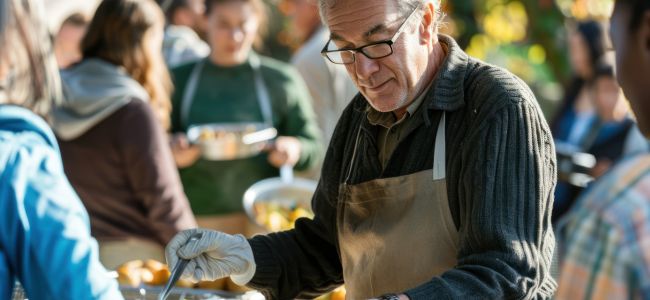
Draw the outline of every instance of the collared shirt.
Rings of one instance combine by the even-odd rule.
[[[369,106],[367,116],[369,123],[375,126],[379,125],[379,129],[377,138],[377,142],[379,149],[379,158],[383,168],[385,168],[390,157],[403,137],[409,133],[405,130],[412,127],[406,125],[412,120],[411,116],[419,109],[431,85],[430,82],[426,89],[413,101],[408,105],[406,113],[398,120],[393,112],[380,112]]]
[[[571,212],[560,221],[558,230],[562,257],[558,291],[555,299],[650,299],[650,155],[641,155],[623,161],[594,185],[575,205]]]

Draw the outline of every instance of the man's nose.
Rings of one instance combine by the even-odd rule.
[[[360,53],[355,53],[355,63],[354,61],[356,73],[358,78],[364,80],[369,79],[373,74],[379,70],[379,64],[377,60],[368,58],[364,54]]]

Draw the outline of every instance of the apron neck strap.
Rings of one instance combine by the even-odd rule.
[[[442,111],[442,116],[437,129],[435,144],[434,152],[433,169],[433,180],[440,180],[446,178],[446,160],[445,162],[446,154],[446,112]]]
[[[249,61],[251,66],[253,70],[254,77],[257,97],[264,121],[269,127],[273,127],[273,123],[271,103],[269,92],[261,73],[261,64],[259,56],[251,52]]]
[[[442,116],[439,122],[437,130],[434,149],[433,170],[433,180],[440,180],[446,178],[446,112],[442,111]],[[351,175],[357,153],[361,128],[361,124],[360,124],[356,135],[353,153],[350,162],[350,167],[349,167],[345,178],[344,183],[348,183]]]
[[[181,126],[188,127],[189,125],[189,114],[190,110],[196,91],[200,75],[204,67],[206,59],[198,61],[193,68],[184,90],[183,95],[181,102],[180,119]]]
[[[249,63],[253,71],[255,87],[258,103],[261,111],[264,123],[270,127],[274,126],[273,122],[271,102],[269,92],[266,84],[262,77],[260,65],[261,65],[259,56],[254,53],[251,53],[249,59]],[[200,76],[208,58],[200,61],[193,68],[184,91],[181,103],[180,119],[181,125],[186,127],[189,126],[189,117],[190,109],[194,99]]]

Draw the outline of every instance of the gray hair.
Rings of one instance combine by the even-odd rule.
[[[51,40],[44,17],[42,4],[40,0],[0,0],[0,43],[4,48],[0,55],[0,70],[5,70],[4,78],[0,78],[0,103],[19,105],[27,108],[44,117],[48,115],[52,105],[61,100],[61,90],[58,70],[52,49]]]
[[[440,26],[445,15],[441,10],[441,0],[393,0],[397,2],[398,8],[400,14],[406,15],[415,9],[420,4],[420,10],[419,14],[421,15],[425,3],[432,2],[437,3],[436,8],[436,27]],[[345,0],[318,0],[319,4],[319,10],[321,18],[323,24],[327,24],[326,16],[326,12],[330,9],[334,7],[341,2],[347,1]],[[361,1],[359,0],[347,0],[350,1]]]

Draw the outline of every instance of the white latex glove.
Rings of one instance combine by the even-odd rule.
[[[252,249],[244,236],[240,235],[231,235],[216,231],[204,229],[190,229],[178,233],[168,244],[166,248],[166,259],[170,269],[174,267],[179,258],[190,260],[182,276],[196,282],[204,280],[210,281],[229,276],[237,285],[246,285],[252,278],[256,269]],[[198,232],[202,233],[202,237],[198,240],[187,243],[191,236]]]

